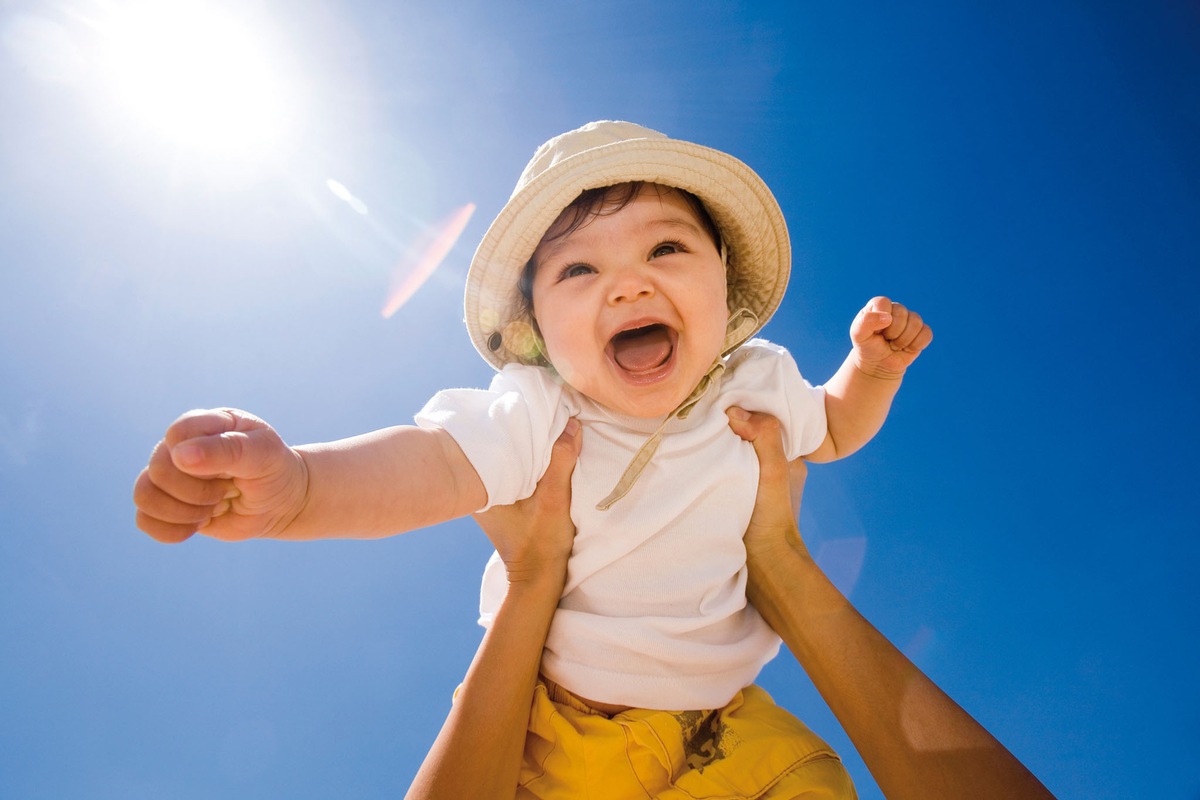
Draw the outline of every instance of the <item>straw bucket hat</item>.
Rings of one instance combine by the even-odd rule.
[[[750,321],[733,328],[725,349],[727,353],[747,340],[765,325],[783,298],[790,271],[790,243],[782,211],[766,184],[743,161],[708,147],[669,138],[660,133],[629,122],[597,121],[558,136],[543,144],[523,171],[513,193],[483,237],[469,268],[465,297],[465,320],[475,349],[497,370],[511,363],[539,364],[545,363],[517,284],[523,269],[552,222],[585,190],[639,180],[687,190],[701,199],[721,233],[726,250],[729,277],[728,308]]]

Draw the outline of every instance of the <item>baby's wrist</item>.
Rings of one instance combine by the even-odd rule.
[[[863,359],[858,353],[854,352],[852,358],[852,362],[856,371],[861,375],[874,380],[887,381],[902,381],[908,367],[903,366],[898,369],[886,367],[879,363]]]
[[[304,515],[310,501],[311,477],[309,462],[300,448],[287,446],[287,448],[295,466],[293,485],[290,493],[293,498],[289,508],[262,534],[262,538],[272,538],[285,539],[289,538],[288,530],[296,521]]]

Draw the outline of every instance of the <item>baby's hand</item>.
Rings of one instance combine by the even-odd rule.
[[[268,424],[247,412],[232,409],[191,411],[176,420],[153,450],[148,464],[136,481],[134,491],[138,527],[160,542],[179,543],[197,532],[223,540],[234,541],[276,534],[288,525],[303,507],[308,481],[306,464],[298,453],[286,445]]]
[[[902,376],[907,368],[930,343],[933,337],[932,329],[924,323],[919,314],[885,297],[875,297],[859,312],[849,328],[856,364],[861,371],[874,377],[893,378]]]

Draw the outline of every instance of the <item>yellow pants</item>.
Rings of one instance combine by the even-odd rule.
[[[635,709],[611,717],[592,709],[562,688],[544,679],[536,686],[517,795],[518,800],[701,800],[829,800],[858,797],[838,756],[822,740],[757,686],[746,687],[726,707],[713,711],[670,712]]]

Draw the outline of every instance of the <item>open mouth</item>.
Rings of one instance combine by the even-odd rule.
[[[619,332],[610,339],[609,350],[613,361],[624,371],[635,374],[646,374],[661,367],[669,361],[674,351],[675,337],[671,329],[664,325],[656,323]]]

